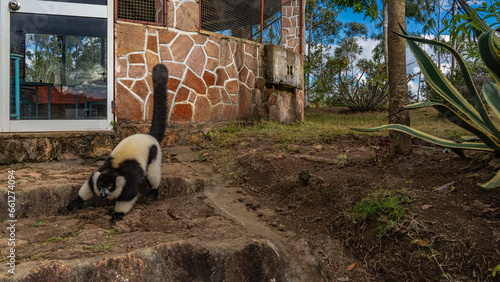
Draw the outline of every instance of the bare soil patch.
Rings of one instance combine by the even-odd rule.
[[[414,152],[407,156],[393,155],[389,141],[385,138],[372,135],[344,135],[325,138],[319,141],[284,144],[273,139],[272,135],[265,134],[242,138],[238,144],[218,145],[208,138],[198,145],[203,160],[217,167],[240,186],[243,194],[240,201],[245,201],[245,194],[251,195],[254,202],[247,204],[248,209],[279,231],[292,231],[305,237],[312,251],[321,258],[327,276],[334,281],[496,281],[489,269],[500,264],[500,191],[486,192],[478,188],[475,184],[486,182],[494,176],[494,168],[488,165],[494,156],[487,153],[466,152],[466,159],[414,139]],[[352,208],[364,198],[380,190],[388,191],[395,195],[404,195],[413,199],[403,204],[405,215],[397,226],[386,225],[388,236],[379,236],[376,220],[353,220]],[[264,207],[274,209],[278,215],[268,218],[259,211]],[[339,166],[340,154],[347,156],[347,164]],[[435,189],[454,182],[440,191]],[[383,222],[384,213],[378,217]]]

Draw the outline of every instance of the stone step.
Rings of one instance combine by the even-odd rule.
[[[83,260],[79,259],[71,260],[49,260],[38,263],[22,263],[13,270],[14,274],[7,274],[0,278],[0,281],[155,281],[286,281],[286,263],[274,245],[270,241],[253,239],[245,242],[234,242],[230,245],[226,243],[214,242],[208,244],[191,242],[184,240],[158,244],[153,247],[139,249],[132,252],[110,256],[95,257]]]
[[[66,206],[77,194],[81,186],[95,170],[101,166],[102,162],[92,163],[81,159],[76,160],[38,163],[30,163],[13,165],[0,171],[0,179],[4,180],[5,185],[0,185],[0,203],[6,203],[14,197],[8,197],[8,183],[9,171],[14,170],[15,186],[12,190],[15,194],[9,194],[15,197],[15,206],[13,216],[16,218],[34,216],[48,216],[67,213]],[[162,180],[159,190],[159,198],[163,199],[186,195],[202,190],[205,185],[205,180],[197,175],[196,171],[178,162],[171,162],[162,164]],[[104,200],[94,197],[86,205],[94,206],[113,205],[112,201]],[[0,220],[11,219],[11,214],[7,208],[1,208],[0,213]],[[142,195],[146,195],[149,189],[144,181],[140,191]],[[144,201],[143,196],[138,202]]]

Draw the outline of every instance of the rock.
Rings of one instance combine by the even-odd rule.
[[[246,203],[246,207],[247,207],[255,211],[258,208],[260,208],[260,204],[256,202],[249,202],[251,203]]]
[[[270,243],[259,241],[261,240],[254,240],[245,246],[230,253],[226,260],[226,281],[285,281],[283,266],[282,262],[275,246]]]
[[[172,281],[211,281],[212,269],[214,261],[208,250],[198,245],[184,241],[180,241],[178,242],[164,243],[157,246],[156,248],[165,262],[170,272]]]
[[[299,172],[298,177],[299,180],[302,185],[306,186],[310,184],[311,177],[309,171],[307,170],[303,170]]]
[[[290,144],[289,143],[288,148],[291,152],[293,152],[297,153],[301,151],[300,146],[292,144]]]
[[[94,279],[90,280],[99,281],[146,281],[148,270],[147,266],[137,253],[129,253],[129,254],[108,258],[103,259],[97,262],[95,272]],[[55,279],[50,281],[56,281]]]
[[[318,152],[323,150],[323,146],[319,144],[317,145],[313,145],[312,148],[316,150]]]
[[[65,263],[57,261],[49,261],[51,262],[44,263],[33,268],[25,281],[75,281],[73,273],[71,268]]]

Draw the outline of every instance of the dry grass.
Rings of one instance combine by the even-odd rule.
[[[387,136],[389,132],[383,131],[372,133],[364,133],[352,130],[351,128],[368,128],[383,125],[388,123],[387,112],[383,111],[371,112],[352,112],[342,108],[326,109],[311,109],[306,111],[304,123],[292,124],[288,125],[275,122],[262,121],[251,125],[244,125],[237,123],[230,123],[225,129],[212,133],[212,137],[216,139],[220,145],[228,145],[250,140],[254,140],[260,136],[272,137],[277,142],[288,144],[293,143],[314,142],[337,137],[348,134],[356,136],[362,135],[383,136]],[[466,131],[461,130],[458,126],[439,116],[435,110],[429,108],[425,109],[414,110],[410,112],[412,127],[442,138],[452,139],[463,135],[467,135]]]

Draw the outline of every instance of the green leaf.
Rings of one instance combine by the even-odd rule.
[[[421,131],[404,125],[398,124],[389,124],[381,126],[367,129],[353,128],[351,129],[363,132],[371,132],[383,130],[395,130],[400,131],[434,144],[444,147],[472,150],[491,151],[495,151],[484,143],[468,142],[458,143],[453,141],[441,138],[425,133]]]
[[[452,122],[475,135],[483,141],[487,146],[491,148],[496,152],[500,152],[500,146],[498,138],[496,136],[488,135],[487,132],[482,131],[481,128],[476,128],[465,119],[450,108],[444,105],[434,105],[434,108],[442,115]]]
[[[479,137],[475,136],[461,136],[459,139],[455,140],[456,142],[460,143],[465,142],[476,141],[480,141]]]
[[[500,57],[499,53],[500,51],[498,46],[500,45],[498,37],[495,34],[495,30],[483,33],[478,39],[478,42],[480,55],[484,63],[493,76],[498,85],[500,83]]]
[[[500,119],[500,88],[495,84],[487,82],[483,87],[482,91],[485,98],[485,99],[491,108]]]
[[[494,178],[487,182],[488,183],[480,184],[478,183],[477,185],[482,189],[486,191],[492,191],[499,187],[500,187],[500,173],[497,173]]]
[[[436,102],[418,102],[416,103],[415,103],[403,106],[404,109],[408,109],[408,110],[412,109],[416,109],[424,107],[439,105],[442,105],[442,103]]]
[[[492,135],[500,136],[500,131],[491,120],[483,103],[477,91],[464,61],[458,52],[448,45],[438,41],[398,34],[407,39],[407,42],[419,65],[429,85],[442,97],[449,102],[461,112],[462,112],[479,127],[482,127]],[[465,81],[467,87],[471,94],[471,97],[474,103],[474,107],[463,97],[453,85],[442,73],[431,58],[413,41],[436,45],[445,48],[455,57],[456,61],[459,66]]]
[[[458,0],[459,3],[469,16],[471,18],[472,18],[476,28],[477,28],[479,32],[485,32],[490,31],[490,29],[486,22],[480,17],[478,16],[477,15],[476,11],[471,8],[464,0]]]
[[[449,107],[441,103],[435,102],[420,102],[404,106],[403,108],[408,109],[415,109],[423,107],[432,106],[443,116],[447,118],[450,121],[468,131],[475,135],[488,146],[497,152],[498,150],[500,153],[500,146],[498,138],[496,136],[488,135],[488,133],[480,128],[474,127],[468,120],[461,116]]]
[[[417,45],[415,41],[427,43],[431,42],[431,40],[425,40],[420,38],[405,36],[407,35],[399,35],[407,39],[407,42],[419,65],[421,70],[430,86],[443,98],[462,112],[473,121],[480,126],[487,128],[487,127],[481,119],[479,114],[470,103],[465,100],[451,83],[442,73],[431,58],[426,54],[424,50]],[[436,41],[438,46],[442,44]]]

